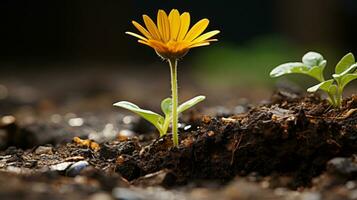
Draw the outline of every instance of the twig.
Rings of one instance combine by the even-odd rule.
[[[239,141],[235,140],[235,145],[232,151],[232,154],[231,161],[230,165],[233,165],[234,160],[234,156],[237,149],[238,149],[242,139],[243,135],[244,134],[241,134],[239,140],[237,140]]]
[[[356,112],[357,110],[357,108],[353,109],[351,109],[345,114],[341,117],[324,117],[318,116],[306,115],[306,117],[311,118],[323,119],[324,118],[333,119],[337,119],[341,120],[342,119],[346,119]]]

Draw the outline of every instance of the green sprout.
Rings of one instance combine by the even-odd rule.
[[[125,101],[121,101],[114,104],[114,106],[117,106],[131,111],[137,114],[145,119],[155,126],[158,131],[159,131],[160,135],[160,137],[165,136],[167,132],[171,121],[173,116],[172,109],[172,99],[170,98],[165,98],[161,103],[161,109],[164,114],[164,116],[161,115],[156,113],[149,110],[142,109],[136,105],[132,103]],[[196,97],[183,103],[179,106],[177,108],[177,114],[179,114],[192,107],[205,99],[205,96],[198,96]]]
[[[346,54],[338,63],[335,68],[335,74],[333,74],[331,79],[325,80],[323,73],[327,62],[320,53],[313,52],[307,52],[303,57],[301,62],[293,62],[282,64],[273,69],[270,74],[271,77],[278,77],[287,74],[304,74],[314,78],[321,83],[307,89],[308,92],[315,92],[321,90],[327,93],[328,97],[328,101],[335,107],[340,107],[342,102],[343,95],[343,91],[346,85],[352,81],[352,80],[357,79],[357,64],[355,60],[354,55],[351,53]]]

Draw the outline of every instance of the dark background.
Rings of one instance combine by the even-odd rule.
[[[129,100],[147,107],[157,107],[162,99],[170,95],[169,72],[167,64],[157,57],[152,49],[137,43],[136,39],[125,34],[125,30],[136,32],[130,21],[135,20],[142,24],[141,14],[147,14],[156,20],[157,9],[164,9],[168,12],[173,8],[177,8],[181,12],[187,11],[191,13],[192,23],[204,18],[210,19],[208,30],[222,30],[217,37],[218,41],[207,47],[193,49],[179,64],[179,81],[180,99],[184,100],[203,93],[208,97],[205,105],[236,104],[241,97],[255,102],[269,98],[276,85],[294,87],[302,91],[318,82],[308,77],[300,75],[291,75],[276,79],[269,78],[269,72],[276,66],[285,62],[301,60],[304,53],[312,50],[322,53],[329,63],[325,71],[326,78],[330,76],[337,61],[348,52],[357,53],[357,0],[351,0],[222,0],[218,1],[188,0],[63,0],[0,0],[0,109],[30,104],[35,107],[43,107],[41,102],[51,102],[57,106],[68,105],[68,110],[73,110],[77,102],[83,102],[91,97],[95,97],[91,105],[98,105],[112,111],[112,103],[119,100]],[[357,85],[357,80],[346,88],[345,96],[354,93]],[[100,103],[97,98],[105,101]],[[86,107],[82,110],[91,110]]]
[[[154,17],[159,8],[166,9],[177,8],[181,11],[190,11],[194,22],[205,16],[211,20],[210,29],[219,29],[223,32],[219,37],[220,41],[236,45],[242,45],[254,38],[265,35],[277,35],[297,44],[305,49],[320,49],[341,55],[348,51],[356,52],[357,18],[357,0],[298,0],[294,1],[278,0],[251,0],[247,1],[235,0],[224,1],[142,0],[107,0],[103,1],[73,0],[54,1],[42,0],[37,1],[1,0],[0,5],[3,22],[1,28],[1,61],[25,64],[33,63],[73,61],[123,62],[148,61],[155,60],[147,48],[139,48],[134,39],[123,33],[128,30],[134,31],[130,21],[135,20],[141,22],[141,15],[145,13]],[[222,44],[217,44],[222,48]]]

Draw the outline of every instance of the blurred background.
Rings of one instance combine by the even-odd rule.
[[[208,47],[194,49],[180,62],[179,71],[180,97],[184,100],[199,94],[205,94],[208,98],[206,105],[235,104],[242,98],[249,102],[257,102],[269,98],[277,82],[299,88],[304,88],[308,85],[315,84],[314,80],[298,75],[294,75],[272,80],[268,74],[276,65],[290,61],[300,61],[303,54],[311,50],[321,52],[328,61],[326,75],[330,74],[339,58],[349,52],[357,53],[357,0],[301,0],[297,1],[269,0],[184,1],[180,0],[116,0],[96,1],[84,0],[40,1],[1,0],[0,4],[1,22],[0,86],[0,114],[7,114],[23,105],[50,112],[61,106],[67,111],[92,109],[114,109],[110,106],[116,100],[131,100],[141,105],[158,108],[160,100],[170,95],[169,72],[167,64],[161,61],[150,48],[138,44],[134,38],[124,34],[125,31],[136,31],[131,24],[131,19],[142,23],[141,14],[147,14],[155,19],[158,8],[168,11],[173,8],[190,12],[194,23],[202,18],[210,18],[209,30],[220,29],[221,33],[216,37],[220,40]],[[351,92],[357,87],[355,83],[348,87]]]

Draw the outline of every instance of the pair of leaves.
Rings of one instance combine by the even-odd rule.
[[[205,96],[197,96],[185,102],[178,106],[177,111],[178,115],[179,114],[183,112],[192,107],[198,103],[204,100],[205,98]],[[171,98],[167,98],[163,100],[161,104],[161,108],[165,116],[170,116],[172,112],[172,100]]]
[[[302,57],[302,62],[296,62],[288,63],[280,65],[271,71],[270,76],[275,77],[281,76],[287,74],[295,73],[304,74],[308,75],[317,79],[320,83],[312,87],[308,88],[307,92],[315,92],[318,90],[322,90],[328,93],[330,97],[330,102],[338,106],[341,101],[342,97],[342,93],[345,86],[353,80],[357,79],[357,64],[354,57],[352,53],[346,54],[338,63],[335,68],[335,74],[332,75],[333,79],[324,80],[323,71],[326,65],[327,61],[323,58],[321,54],[314,52],[309,52]]]
[[[342,93],[345,86],[349,83],[355,79],[357,79],[357,64],[355,63],[355,59],[352,53],[348,53],[339,61],[335,68],[335,74],[332,75],[333,77],[334,78],[320,83],[312,87],[307,90],[309,92],[315,92],[320,89],[326,92],[331,96],[329,97],[334,97],[335,99],[340,98],[342,97]],[[335,81],[338,84],[334,84]]]
[[[271,71],[270,76],[273,77],[278,77],[287,74],[297,73],[298,74],[303,74],[308,75],[320,81],[324,80],[323,76],[323,72],[327,62],[323,57],[321,54],[314,52],[308,52],[303,56],[302,61],[303,62],[292,62],[283,64],[278,66]]]
[[[120,107],[131,111],[137,114],[145,119],[151,123],[157,128],[160,133],[160,135],[165,135],[167,131],[167,129],[165,126],[165,122],[167,122],[172,116],[172,99],[170,98],[165,98],[161,103],[161,108],[165,116],[165,117],[161,116],[161,115],[151,111],[143,109],[136,105],[130,102],[126,101],[121,101],[114,104],[114,106]],[[205,99],[205,96],[198,96],[185,102],[179,106],[178,106],[177,110],[178,114],[179,114],[192,107]]]
[[[325,81],[318,84],[314,86],[307,89],[308,92],[315,92],[320,89],[321,90],[322,90],[330,94],[335,95],[337,91],[337,86],[333,84],[334,82],[334,80],[332,79]]]
[[[357,69],[357,63],[355,63],[355,59],[352,53],[349,53],[343,57],[336,66],[335,70],[335,74],[333,74],[333,77],[340,86],[343,89],[348,83],[357,78],[357,72],[356,67]]]

